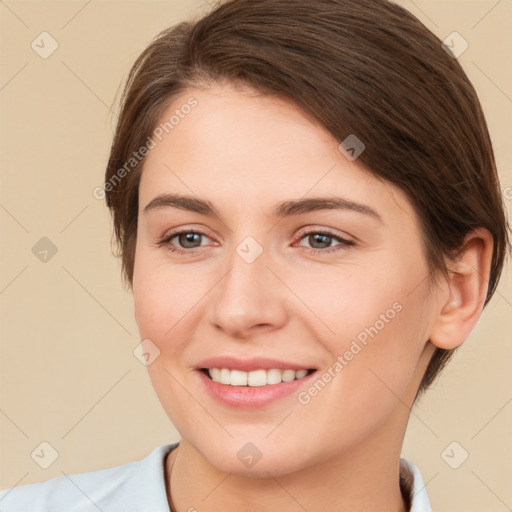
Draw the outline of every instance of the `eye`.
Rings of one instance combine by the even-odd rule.
[[[338,251],[354,245],[354,242],[348,240],[329,231],[324,230],[320,231],[313,231],[302,232],[300,238],[302,240],[307,237],[308,243],[314,245],[318,244],[322,247],[309,249],[307,252],[313,255],[329,253]],[[339,245],[329,247],[332,241],[337,241]]]
[[[184,255],[191,254],[193,250],[202,245],[195,245],[198,241],[200,242],[201,237],[207,237],[204,233],[188,229],[185,229],[180,231],[175,231],[157,242],[157,246],[166,246],[169,251]],[[172,240],[177,238],[179,243],[185,250],[176,247]]]
[[[199,248],[203,246],[201,243],[201,237],[210,238],[203,232],[188,229],[184,229],[179,231],[174,231],[157,242],[157,246],[164,246],[171,252],[183,255],[189,255],[195,252]],[[354,245],[354,242],[348,240],[327,230],[312,230],[301,233],[299,240],[307,239],[309,243],[315,245],[320,244],[320,248],[313,247],[307,251],[310,254],[315,255],[329,253],[341,250]],[[177,247],[173,241],[175,238],[181,247]],[[329,247],[334,240],[339,244]]]

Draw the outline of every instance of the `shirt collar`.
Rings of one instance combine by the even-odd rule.
[[[133,480],[135,487],[134,491],[135,499],[135,510],[138,512],[170,512],[166,489],[165,472],[165,457],[171,450],[178,446],[179,442],[156,447],[146,458],[141,460],[138,473]]]
[[[403,458],[400,458],[402,465],[412,474],[413,478],[412,500],[409,512],[432,512],[432,508],[429,499],[423,479],[419,468],[409,461]]]

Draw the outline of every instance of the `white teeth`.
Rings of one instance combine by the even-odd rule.
[[[282,378],[283,382],[289,382],[295,379],[295,373],[297,373],[293,370],[284,370],[282,373]]]
[[[266,383],[269,384],[278,384],[282,382],[282,371],[279,369],[270,369],[266,371]]]
[[[236,386],[247,386],[248,376],[247,372],[236,370],[231,370],[230,373],[230,384]]]
[[[231,373],[229,369],[222,369],[218,371],[220,371],[219,378],[219,382],[223,384],[230,384],[230,373]]]
[[[245,372],[239,372],[244,373],[247,375],[247,381],[249,386],[263,386],[267,384],[266,370],[262,369],[260,370],[252,371],[247,373]],[[234,381],[231,381],[232,386]]]
[[[213,368],[208,370],[210,376],[213,381],[218,383],[235,386],[251,386],[255,387],[260,386],[278,384],[282,382],[288,382],[305,377],[309,370],[303,369],[297,371],[289,369],[285,370],[275,369],[269,369],[267,370],[261,369],[248,372],[237,370],[231,370],[224,368]]]
[[[303,369],[296,372],[296,378],[298,379],[302,378],[307,375],[307,370]]]

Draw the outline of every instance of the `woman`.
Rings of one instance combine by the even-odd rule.
[[[419,468],[399,456],[411,408],[471,332],[496,288],[510,243],[491,143],[477,95],[453,54],[411,14],[391,2],[376,0],[231,0],[193,24],[184,22],[161,33],[137,59],[127,81],[103,189],[112,215],[126,282],[133,291],[136,317],[149,374],[162,406],[180,433],[181,442],[156,448],[145,460],[73,476],[73,485],[64,477],[4,491],[0,503],[5,511],[219,511],[431,511]]]

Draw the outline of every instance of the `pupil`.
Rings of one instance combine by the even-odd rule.
[[[315,240],[319,237],[323,238],[323,243],[325,243],[325,239],[329,240],[330,238],[330,236],[322,234],[316,234],[312,235],[313,237],[313,241],[314,239],[316,244],[317,240]],[[322,243],[322,240],[320,240],[320,243]],[[328,242],[327,245],[329,245]]]
[[[183,235],[185,239],[185,244],[181,244],[183,245],[188,248],[187,244],[190,243],[194,244],[194,237],[200,236],[196,233],[185,233],[187,234]],[[181,239],[180,242],[181,243]]]

